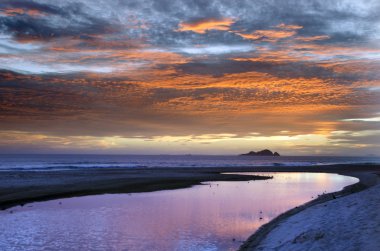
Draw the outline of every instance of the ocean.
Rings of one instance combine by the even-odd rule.
[[[331,156],[290,156],[272,157],[250,156],[192,155],[0,155],[0,170],[62,170],[82,168],[136,168],[140,167],[151,168],[158,168],[162,167],[177,168],[212,167],[240,167],[263,166],[308,166],[319,165],[342,164],[380,164],[380,157],[353,157]]]

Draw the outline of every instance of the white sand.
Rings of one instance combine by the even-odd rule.
[[[294,251],[299,250],[346,250],[344,251],[356,250],[375,251],[380,250],[380,185],[377,185],[364,191],[323,203],[306,209],[297,214],[290,217],[282,222],[265,237],[256,250],[290,250]]]

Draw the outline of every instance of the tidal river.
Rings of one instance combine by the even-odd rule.
[[[266,175],[273,175],[273,179],[269,180],[244,182],[211,182],[185,189],[129,194],[110,194],[78,197],[33,203],[8,209],[0,212],[0,250],[166,250],[235,250],[259,227],[285,211],[315,198],[318,194],[340,190],[346,186],[357,182],[356,178],[332,174],[298,173],[271,173]]]

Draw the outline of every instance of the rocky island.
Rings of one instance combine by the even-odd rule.
[[[263,150],[257,152],[251,151],[247,153],[239,155],[242,156],[279,156],[281,155],[277,152],[273,152],[267,149]]]

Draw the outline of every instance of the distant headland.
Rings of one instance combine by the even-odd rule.
[[[239,155],[242,156],[279,156],[281,155],[277,152],[273,152],[267,149],[263,150],[257,152],[251,151],[247,153]]]

